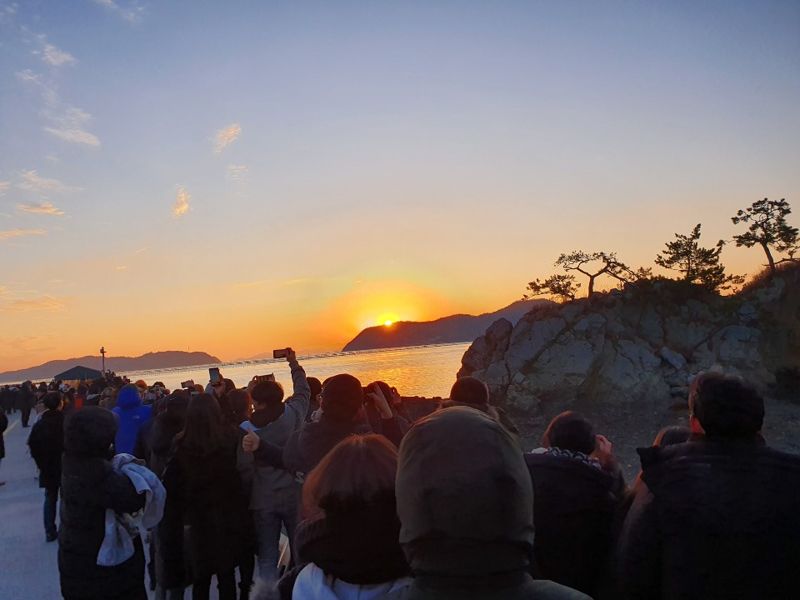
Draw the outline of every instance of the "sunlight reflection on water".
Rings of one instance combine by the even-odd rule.
[[[364,385],[373,381],[382,380],[396,387],[401,394],[408,396],[437,396],[446,397],[460,367],[461,358],[468,347],[468,343],[441,345],[323,355],[299,359],[308,376],[315,376],[321,380],[339,373],[349,373],[359,378]],[[291,382],[289,368],[285,361],[275,361],[267,360],[219,365],[222,375],[233,380],[238,387],[244,387],[253,376],[273,373],[290,394]],[[161,380],[170,390],[179,387],[181,382],[190,379],[205,385],[208,381],[208,368],[190,368],[142,371],[124,373],[132,380],[143,379],[150,385]]]

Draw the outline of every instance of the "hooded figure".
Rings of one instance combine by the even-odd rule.
[[[123,387],[119,392],[113,413],[119,417],[119,425],[116,436],[115,443],[116,452],[133,454],[138,432],[141,426],[152,417],[152,406],[143,406],[137,387],[131,383]]]
[[[401,523],[400,540],[414,576],[414,583],[398,597],[404,600],[431,599],[489,599],[502,598],[506,600],[541,599],[589,599],[584,594],[549,581],[534,581],[529,573],[534,537],[532,484],[521,449],[507,430],[491,417],[478,410],[465,407],[453,407],[438,411],[418,422],[405,437],[400,449],[396,487],[398,513]]]
[[[122,564],[112,567],[97,566],[98,554],[105,535],[105,517],[107,508],[122,514],[133,514],[144,506],[145,495],[139,495],[128,477],[114,470],[110,461],[117,425],[114,415],[105,409],[97,407],[85,407],[66,420],[64,434],[64,454],[62,464],[61,528],[59,535],[58,563],[63,597],[67,600],[78,598],[85,600],[130,600],[146,598],[144,587],[144,557],[142,543],[138,536],[134,541],[134,555]]]

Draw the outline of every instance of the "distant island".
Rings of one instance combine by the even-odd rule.
[[[457,314],[426,322],[402,321],[396,322],[389,326],[375,326],[364,329],[344,347],[342,351],[351,351],[446,343],[471,342],[485,331],[488,326],[498,319],[503,318],[515,323],[524,315],[536,306],[552,303],[546,300],[524,300],[515,302],[506,307],[495,312],[476,315]]]
[[[203,352],[163,351],[147,353],[136,357],[107,357],[105,363],[106,369],[118,372],[135,371],[161,368],[184,367],[209,364],[218,364],[222,362],[216,357]],[[38,366],[14,371],[8,371],[0,373],[0,382],[10,382],[30,380],[49,380],[55,375],[63,372],[72,367],[79,365],[97,369],[101,368],[101,356],[89,356],[50,361]]]

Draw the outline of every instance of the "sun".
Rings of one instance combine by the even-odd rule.
[[[385,320],[383,324],[386,327],[390,327],[393,325],[394,321],[390,320]]]

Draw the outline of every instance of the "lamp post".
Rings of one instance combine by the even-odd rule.
[[[101,347],[100,351],[102,363],[102,372],[105,376],[106,369],[105,371],[105,356],[106,352],[104,347]]]

